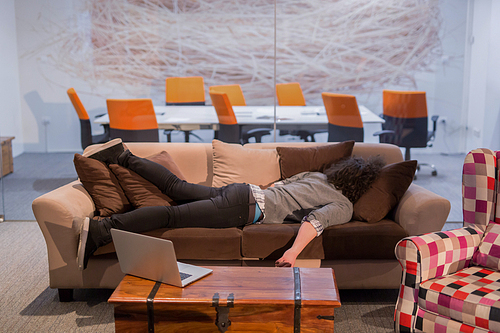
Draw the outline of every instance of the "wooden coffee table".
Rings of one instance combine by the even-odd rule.
[[[329,268],[285,268],[263,267],[223,267],[213,266],[213,273],[183,288],[176,287],[128,275],[124,278],[111,296],[108,302],[114,304],[115,326],[116,332],[216,332],[235,331],[258,332],[333,332],[334,322],[334,309],[341,306],[333,270]]]

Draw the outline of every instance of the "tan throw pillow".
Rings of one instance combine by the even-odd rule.
[[[417,161],[411,160],[387,165],[381,170],[380,174],[367,191],[354,205],[353,219],[370,223],[378,222],[384,218],[398,203],[412,182],[413,180],[417,165]]]
[[[74,163],[77,174],[84,187],[92,198],[96,208],[96,215],[106,217],[119,213],[123,213],[131,209],[131,205],[124,193],[117,179],[107,166],[102,162],[92,159],[84,157],[79,154],[75,154],[74,159]]]
[[[310,171],[317,171],[322,172],[332,164],[343,158],[346,158],[351,156],[354,145],[354,141],[346,141],[344,142],[324,145],[304,148],[290,147],[277,147],[276,149],[279,155],[280,170],[281,174],[281,179],[285,179],[301,172]]]
[[[246,148],[239,144],[230,144],[222,142],[218,140],[212,140],[213,156],[213,172],[214,174],[212,183],[214,187],[219,187],[233,183],[246,183],[258,185],[265,185],[279,180],[280,174],[278,155],[275,149],[254,149]]]
[[[126,196],[135,209],[136,208],[155,206],[166,206],[175,205],[174,201],[166,195],[161,192],[156,186],[134,172],[117,164],[111,164],[109,167],[118,180]],[[164,151],[146,158],[167,168],[178,177],[183,180],[185,180],[184,176],[169,154]]]

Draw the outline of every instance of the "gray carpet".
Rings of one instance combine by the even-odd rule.
[[[61,304],[58,300],[57,291],[49,288],[47,255],[42,233],[35,222],[2,222],[0,226],[0,266],[2,270],[0,277],[0,292],[2,296],[0,306],[0,332],[114,332],[113,306],[106,303],[111,294],[111,290],[76,290],[74,295],[75,301]],[[342,306],[335,312],[335,332],[392,332],[394,306],[397,296],[397,290],[341,290],[340,295]]]

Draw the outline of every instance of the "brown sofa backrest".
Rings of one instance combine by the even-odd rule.
[[[213,172],[212,143],[125,143],[131,152],[141,157],[147,157],[158,153],[164,150],[169,153],[189,182],[210,186],[212,186]],[[353,155],[364,157],[372,156],[378,154],[384,157],[388,164],[402,161],[403,157],[400,148],[394,145],[389,144],[369,143],[356,143],[353,150]],[[302,142],[278,142],[274,143],[251,143],[244,145],[245,148],[256,149],[267,149],[281,146],[294,147],[304,147],[329,144],[330,143]]]

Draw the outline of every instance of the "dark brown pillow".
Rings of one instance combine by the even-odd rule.
[[[165,151],[161,151],[163,152],[146,157],[146,159],[150,160],[159,164],[165,167],[173,173],[179,178],[182,180],[186,180],[186,178],[181,171],[169,153]]]
[[[281,179],[289,178],[290,177],[301,172],[310,171],[317,171],[322,172],[332,164],[341,159],[351,156],[354,144],[354,141],[344,141],[346,142],[304,148],[290,147],[276,147],[279,157]]]
[[[387,165],[382,169],[379,176],[369,188],[354,205],[353,219],[370,223],[378,222],[384,218],[398,203],[412,182],[413,180],[417,165],[417,161],[411,160]]]
[[[132,171],[116,164],[111,164],[109,167],[118,180],[126,196],[134,207],[135,208],[154,206],[166,206],[175,205],[174,201],[166,195],[164,194],[153,184]],[[175,163],[170,155],[167,152],[163,151],[160,153],[146,158],[164,166],[181,179],[185,181],[185,177]]]
[[[131,209],[131,205],[124,193],[117,179],[107,166],[102,162],[75,154],[74,159],[74,163],[77,174],[84,187],[92,198],[96,208],[96,215],[104,217],[111,216],[112,214],[123,213]]]

